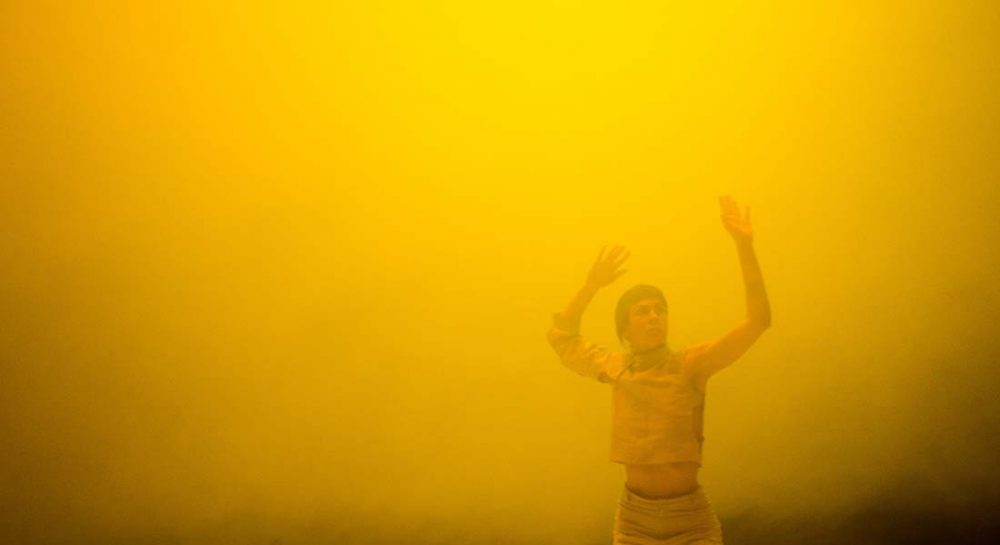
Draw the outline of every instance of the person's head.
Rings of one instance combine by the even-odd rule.
[[[666,343],[668,325],[667,302],[662,292],[655,286],[640,284],[631,288],[622,295],[618,302],[615,312],[616,327],[619,339],[623,341],[627,340],[633,351],[638,352],[658,347]]]

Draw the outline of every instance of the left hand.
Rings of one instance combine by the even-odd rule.
[[[750,209],[748,205],[745,209],[745,215],[741,215],[737,203],[727,195],[719,198],[722,223],[725,228],[737,243],[747,243],[752,242],[753,236],[752,226],[750,220]]]

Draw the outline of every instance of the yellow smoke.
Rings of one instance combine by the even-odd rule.
[[[632,251],[628,274],[595,301],[585,319],[585,335],[613,345],[613,300],[633,282],[659,284],[671,300],[671,344],[677,346],[718,336],[742,316],[743,302],[737,257],[717,218],[716,197],[725,192],[752,206],[758,253],[771,299],[775,325],[743,360],[714,379],[709,391],[703,481],[723,514],[758,505],[825,511],[868,499],[896,480],[943,471],[947,487],[998,479],[976,430],[998,407],[987,397],[997,345],[986,324],[998,317],[997,76],[995,9],[971,4],[819,5],[792,2],[683,6],[668,2],[400,2],[140,6],[126,1],[73,5],[9,0],[0,10],[0,171],[4,188],[2,353],[5,517],[17,532],[59,540],[69,521],[98,535],[136,536],[163,530],[194,541],[219,521],[253,519],[247,534],[281,535],[295,525],[352,529],[370,519],[443,543],[451,526],[545,542],[599,541],[607,534],[622,473],[608,461],[609,392],[562,369],[543,339],[549,316],[573,294],[601,244],[622,243]],[[938,432],[951,434],[953,461],[935,447]]]

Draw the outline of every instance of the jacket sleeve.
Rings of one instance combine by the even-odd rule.
[[[563,365],[583,376],[593,378],[601,382],[612,383],[616,380],[623,368],[623,354],[589,342],[582,338],[579,333],[579,320],[567,320],[560,312],[553,315],[553,322],[548,334],[549,343],[560,358]]]

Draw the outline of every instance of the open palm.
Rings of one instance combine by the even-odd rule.
[[[615,246],[609,252],[605,253],[605,248],[602,248],[588,275],[587,283],[596,288],[602,288],[610,284],[627,271],[620,268],[630,255],[623,246]]]
[[[753,235],[753,231],[750,219],[750,209],[748,205],[745,209],[745,214],[741,215],[739,207],[735,201],[728,196],[721,196],[719,200],[722,223],[725,228],[737,242],[746,241],[752,241]]]

